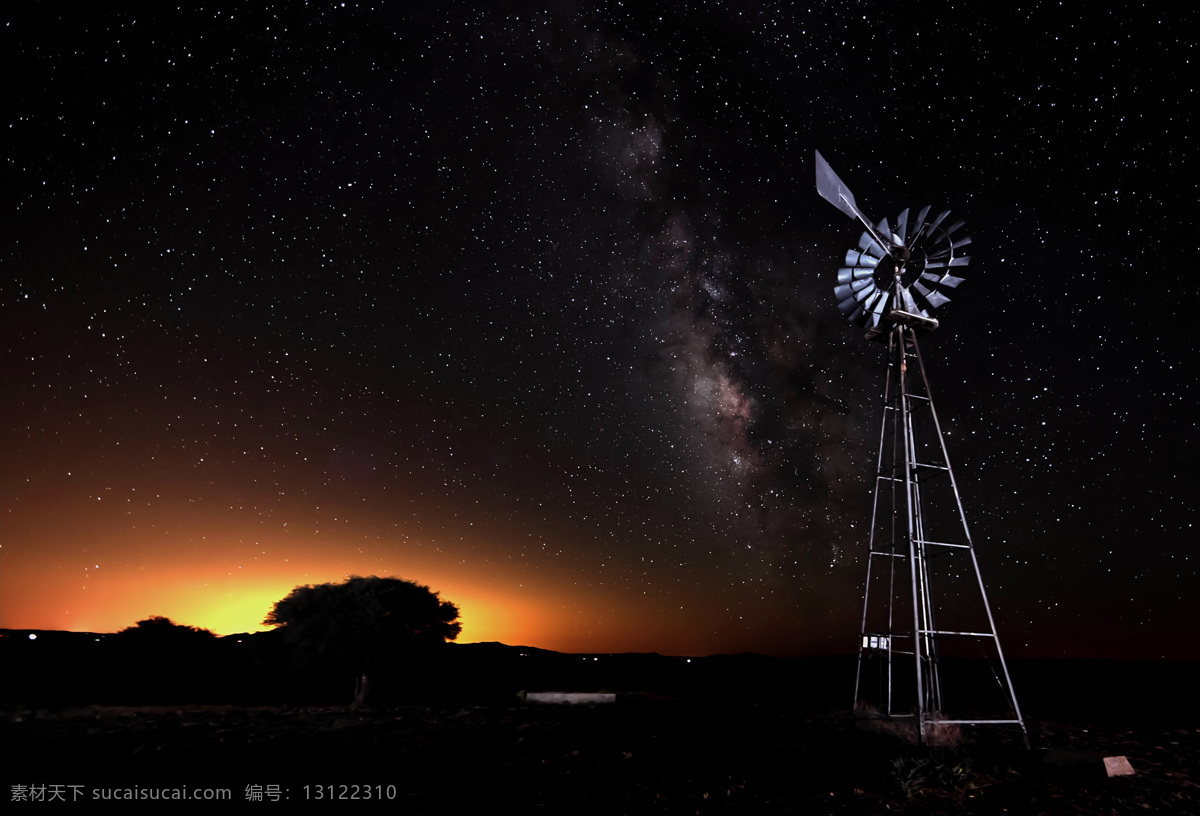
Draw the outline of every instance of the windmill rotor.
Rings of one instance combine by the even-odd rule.
[[[929,221],[930,206],[924,206],[913,219],[909,208],[897,215],[894,231],[886,218],[873,225],[858,207],[853,194],[817,151],[816,156],[816,180],[819,194],[847,215],[860,221],[865,228],[857,244],[846,253],[844,264],[838,271],[834,292],[840,311],[855,325],[866,328],[868,339],[883,339],[890,324],[904,323],[923,333],[936,329],[939,323],[932,314],[951,299],[949,293],[962,284],[961,272],[971,261],[963,248],[970,245],[971,238],[960,232],[965,222],[959,221],[946,228],[948,209]]]

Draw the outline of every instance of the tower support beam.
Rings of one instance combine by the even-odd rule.
[[[1015,724],[1027,734],[994,621],[917,340],[921,326],[910,325],[903,313],[891,312],[880,327],[887,332],[888,357],[863,606],[855,684],[855,708],[873,710],[887,717],[915,717],[922,742],[937,725]],[[933,473],[948,478],[930,481]],[[992,686],[983,667],[991,671]]]

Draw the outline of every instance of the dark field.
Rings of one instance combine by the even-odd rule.
[[[1025,706],[1033,748],[1027,751],[1013,729],[999,727],[951,732],[942,748],[919,747],[836,706],[852,675],[854,661],[841,658],[787,660],[745,656],[683,660],[654,656],[570,656],[495,647],[456,647],[451,680],[417,704],[390,699],[356,711],[348,706],[190,703],[144,705],[14,700],[11,682],[3,712],[4,797],[60,794],[68,803],[11,803],[12,808],[96,809],[93,788],[224,788],[237,808],[282,812],[315,801],[349,809],[385,807],[393,813],[1017,813],[1200,813],[1200,789],[1195,780],[1200,739],[1194,696],[1196,665],[1052,661],[1015,662],[1014,679]],[[583,706],[523,704],[511,685],[535,689],[538,674],[547,678],[543,688],[618,691],[615,704]],[[1107,778],[1101,757],[1128,756],[1136,775]],[[209,813],[232,805],[198,801],[194,808]],[[76,676],[76,691],[86,695],[87,677]]]

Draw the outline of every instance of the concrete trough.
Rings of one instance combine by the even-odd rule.
[[[615,703],[617,694],[613,693],[601,692],[594,693],[582,692],[527,692],[524,699],[530,703],[557,704],[608,704]]]

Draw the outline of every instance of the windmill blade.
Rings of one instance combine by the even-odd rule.
[[[868,233],[863,233],[858,243],[859,249],[868,254],[879,259],[881,259],[888,254],[879,242]]]
[[[932,205],[927,205],[920,210],[920,211],[913,229],[913,237],[915,241],[925,226],[925,222]]]
[[[914,297],[914,299],[917,303],[922,305],[925,310],[920,315],[927,318],[932,318],[932,314],[935,310],[933,306],[930,303],[928,298],[918,292]]]
[[[926,256],[930,259],[939,259],[951,255],[953,248],[950,238],[944,232],[938,231],[925,242],[927,246],[926,251]]]
[[[848,216],[855,219],[862,219],[862,215],[856,206],[853,194],[837,175],[820,153],[816,150],[815,154],[816,164],[816,185],[819,194]]]
[[[838,302],[838,307],[840,311],[848,316],[862,310],[861,306],[855,298],[851,297]]]
[[[860,250],[856,250],[852,249],[847,252],[844,265],[848,267],[869,267],[873,268],[878,265],[879,259],[871,256]]]
[[[926,299],[932,309],[937,309],[944,305],[945,303],[950,302],[950,298],[935,290],[931,290]]]
[[[839,301],[838,308],[852,320],[865,319],[866,305],[871,302],[879,294],[879,290],[873,287],[869,287],[861,290],[850,297]]]
[[[873,301],[863,306],[863,313],[860,317],[860,321],[859,325],[871,326],[878,325],[879,317],[875,310],[876,301]]]
[[[912,284],[912,289],[916,291],[920,299],[928,306],[930,310],[935,310],[942,305],[949,301],[948,297],[918,280]],[[928,277],[925,274],[921,277]]]
[[[900,291],[901,300],[905,310],[911,314],[916,314],[928,318],[930,315],[917,305],[908,289],[906,288],[901,288]]]
[[[888,292],[879,291],[880,297],[876,300],[868,307],[872,315],[873,325],[878,325],[885,311],[886,307],[891,298]]]
[[[838,284],[847,284],[853,281],[861,281],[865,279],[873,279],[874,270],[867,268],[855,268],[845,267],[838,270]]]
[[[955,223],[950,227],[946,230],[946,234],[949,236],[962,227],[966,223],[961,220]]]
[[[854,298],[861,304],[866,304],[871,298],[875,294],[881,291],[876,287],[868,287],[862,289],[855,293]]]
[[[868,287],[874,287],[874,280],[868,279],[839,285],[834,289],[835,297],[841,300],[852,297],[854,293]]]
[[[921,278],[939,286],[955,289],[963,282],[963,278],[947,274],[941,274],[930,272],[923,272]],[[913,286],[921,285],[918,280]]]
[[[909,209],[907,208],[901,212],[897,220],[896,236],[900,239],[901,244],[906,244],[907,223],[908,221]]]
[[[874,292],[879,291],[872,278],[840,284],[834,288],[834,295],[840,302],[851,300],[861,303],[869,298]]]
[[[875,286],[868,286],[862,288],[848,297],[841,300],[838,305],[840,310],[853,320],[861,316],[865,309],[865,304],[869,303],[880,292]]]
[[[885,251],[889,254],[894,247],[903,246],[903,241],[898,240],[898,237],[891,231],[887,218],[883,218],[876,226],[877,233],[874,238],[882,243],[886,243],[887,247]]]
[[[926,205],[920,212],[917,217],[917,221],[910,224],[909,236],[905,244],[910,250],[919,251],[929,242],[930,235],[926,218],[930,209],[930,205]]]
[[[934,221],[930,226],[931,231],[936,229],[949,214],[949,209],[939,214]]]
[[[968,236],[957,241],[951,244],[951,249],[956,249],[962,246],[968,245],[972,242],[972,238]]]
[[[971,256],[962,256],[951,259],[949,262],[941,261],[926,263],[926,269],[934,268],[959,267],[968,265]]]

